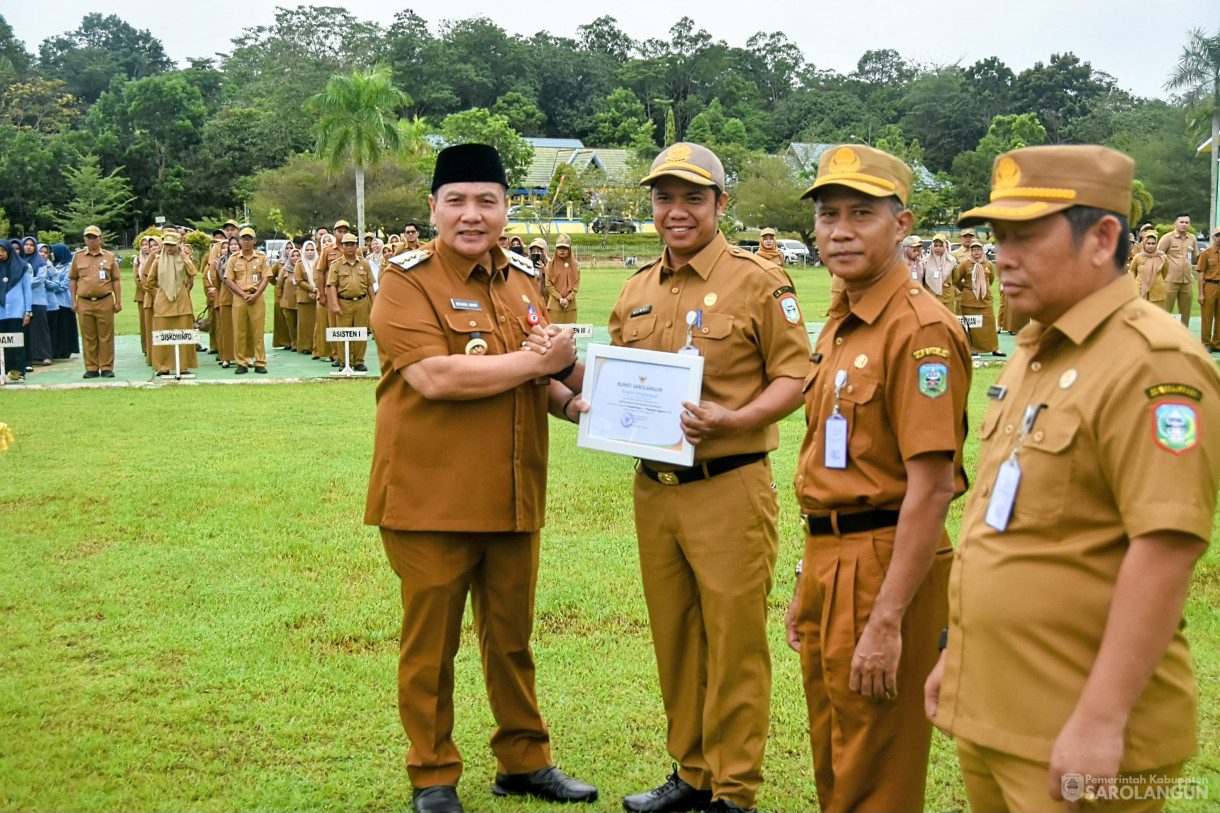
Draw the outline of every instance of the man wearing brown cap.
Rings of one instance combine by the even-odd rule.
[[[783,267],[787,264],[784,254],[777,249],[776,234],[774,228],[766,227],[760,233],[760,244],[756,255],[770,263]]]
[[[1182,324],[1188,326],[1194,297],[1192,272],[1197,252],[1197,242],[1190,230],[1191,221],[1188,214],[1182,213],[1175,218],[1174,229],[1159,240],[1158,249],[1166,254],[1167,259],[1166,274],[1166,296],[1164,305],[1166,312],[1172,313],[1176,304]]]
[[[786,621],[789,646],[800,652],[819,805],[825,811],[922,810],[932,729],[923,714],[921,688],[936,661],[938,636],[947,616],[946,583],[953,550],[944,525],[950,502],[967,489],[962,457],[972,366],[961,327],[945,307],[913,280],[898,247],[915,219],[905,207],[912,173],[899,159],[868,146],[846,145],[829,149],[820,160],[816,182],[803,196],[815,200],[815,228],[824,263],[846,288],[833,302],[804,385],[807,427],[794,482],[805,531],[805,551]]]
[[[958,262],[948,250],[948,241],[944,234],[938,233],[932,237],[931,249],[922,264],[922,280],[926,289],[953,313],[958,313],[957,290],[952,284],[952,273]]]
[[[1211,245],[1200,254],[1196,267],[1199,290],[1199,300],[1202,310],[1201,339],[1209,352],[1220,353],[1220,228],[1213,232]]]
[[[342,257],[342,238],[351,232],[350,224],[344,220],[339,220],[334,224],[333,233],[336,242],[328,247],[319,242],[318,246],[319,256],[315,266],[318,291],[325,291],[328,283],[328,272],[330,264]],[[320,315],[325,318],[325,325],[319,324],[318,333],[325,337],[325,327],[335,327],[335,314],[329,307],[324,297],[320,297],[319,302]],[[340,357],[342,352],[341,343],[325,342],[321,345],[327,349],[325,352],[315,349],[318,354],[324,356],[328,354],[333,366],[341,366]]]
[[[241,251],[236,257],[231,256],[226,265],[224,283],[233,294],[232,311],[236,359],[237,363],[235,374],[246,374],[251,365],[257,374],[267,374],[264,330],[266,315],[266,308],[262,296],[270,281],[271,272],[270,263],[266,255],[255,250],[256,232],[248,226],[239,232]]]
[[[726,206],[724,166],[714,153],[697,144],[679,143],[664,149],[641,184],[650,187],[654,220],[667,248],[660,259],[642,268],[626,282],[608,323],[613,345],[674,353],[685,346],[705,357],[701,402],[687,404],[681,427],[695,448],[694,465],[688,469],[641,460],[634,480],[634,508],[642,575],[667,722],[667,750],[677,763],[677,770],[661,786],[624,798],[627,811],[734,810],[754,808],[769,725],[771,666],[766,633],[767,609],[778,545],[778,504],[769,453],[779,446],[777,422],[799,406],[801,381],[809,367],[809,340],[792,283],[784,270],[726,242],[717,225]]]
[[[358,240],[354,234],[346,233],[341,240],[342,256],[330,266],[326,291],[329,308],[333,316],[335,327],[368,327],[371,308],[375,300],[373,272],[367,260],[359,256]],[[349,342],[350,361],[354,370],[360,372],[366,371],[365,358],[367,342]]]
[[[950,579],[950,617],[946,647],[925,689],[928,714],[956,743],[972,810],[1065,810],[1093,800],[1105,810],[1159,810],[1183,765],[1197,750],[1196,686],[1181,617],[1194,566],[1211,538],[1220,466],[1220,393],[1220,373],[1198,343],[1164,311],[1138,298],[1124,272],[1134,161],[1116,151],[1091,145],[1022,148],[995,159],[990,203],[962,215],[966,224],[989,220],[998,243],[997,266],[1014,310],[1034,320],[1018,337],[1018,349],[992,389],[980,430],[977,482],[964,507],[960,546]]]
[[[959,264],[969,258],[970,254],[970,247],[976,240],[976,232],[971,227],[960,231],[960,247],[952,251],[952,255]]]
[[[118,264],[114,254],[102,248],[102,231],[92,224],[84,230],[86,248],[74,254],[69,270],[69,277],[74,311],[78,314],[86,372],[83,378],[114,377],[113,371],[115,352],[114,334],[115,314],[121,311],[121,280]]]
[[[547,262],[545,268],[545,281],[548,298],[548,309],[552,322],[558,324],[570,324],[578,322],[578,309],[577,298],[580,282],[580,268],[572,253],[572,242],[570,236],[565,234],[558,237],[554,257]]]
[[[398,666],[398,702],[402,723],[411,741],[406,763],[418,813],[449,813],[462,810],[455,787],[462,772],[462,759],[452,738],[454,666],[468,594],[471,602],[489,701],[498,726],[490,741],[499,769],[492,790],[495,795],[531,795],[550,801],[593,801],[598,790],[566,776],[551,763],[549,731],[539,711],[530,641],[546,490],[548,411],[559,416],[568,391],[557,382],[576,371],[576,348],[571,330],[556,331],[547,354],[520,351],[535,326],[545,328],[545,308],[530,261],[502,251],[495,242],[507,223],[507,180],[498,153],[487,145],[464,144],[438,154],[429,202],[439,237],[414,253],[402,254],[382,269],[372,320],[383,371],[377,394],[376,439],[364,522],[379,527],[389,562],[401,581],[403,620]]]
[[[923,244],[921,238],[915,235],[909,235],[902,240],[903,258],[907,266],[912,282],[922,283],[922,248]]]

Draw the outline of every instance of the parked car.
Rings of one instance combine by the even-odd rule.
[[[635,224],[626,218],[617,216],[607,216],[605,217],[598,217],[593,220],[591,226],[593,232],[598,234],[605,233],[634,233],[636,230]]]
[[[807,263],[809,259],[809,250],[804,244],[797,240],[780,239],[776,241],[777,248],[783,255],[787,264],[798,264],[803,265]]]
[[[288,243],[288,240],[276,239],[270,239],[265,242],[263,251],[271,262],[277,261],[282,255],[285,247]]]

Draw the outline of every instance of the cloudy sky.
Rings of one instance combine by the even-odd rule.
[[[740,46],[756,30],[781,28],[815,66],[847,73],[866,49],[894,48],[909,59],[930,63],[969,63],[994,54],[1017,72],[1058,52],[1070,51],[1117,78],[1119,85],[1141,96],[1166,97],[1162,84],[1174,65],[1190,28],[1201,25],[1209,34],[1220,29],[1216,0],[1178,0],[1167,7],[1130,0],[1103,2],[1076,0],[1028,0],[997,13],[999,4],[897,0],[861,0],[829,3],[824,0],[774,0],[766,5],[720,0],[674,0],[659,6],[651,0],[619,0],[609,5],[515,0],[446,0],[440,13],[433,4],[384,3],[371,0],[316,0],[315,5],[343,5],[361,19],[390,21],[398,10],[411,6],[436,30],[438,21],[485,15],[512,33],[528,35],[540,30],[571,36],[579,26],[605,13],[616,17],[621,28],[634,38],[663,37],[676,20],[688,15],[716,38]],[[50,7],[35,2],[9,3],[2,13],[33,54],[44,38],[75,28],[84,14],[103,8],[161,39],[171,57],[180,60],[229,50],[232,37],[245,27],[271,23],[276,5],[293,6],[292,0],[208,0],[180,17],[180,5],[148,0],[110,0],[102,7],[92,0],[51,0]],[[754,11],[755,17],[745,18],[742,10]]]

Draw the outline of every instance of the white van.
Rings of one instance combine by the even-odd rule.
[[[273,239],[265,241],[264,252],[270,261],[274,262],[279,260],[283,253],[285,247],[288,243],[288,240]]]
[[[803,265],[807,263],[809,252],[806,246],[798,240],[781,239],[776,241],[776,247],[784,256],[786,263],[790,265],[795,264]]]

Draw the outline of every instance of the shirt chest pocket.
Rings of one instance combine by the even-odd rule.
[[[505,352],[499,337],[494,332],[494,322],[488,313],[471,311],[445,315],[446,331],[451,354],[467,354],[467,347],[473,339],[480,338],[487,343],[487,354],[493,354]]]
[[[629,318],[622,329],[621,340],[625,346],[633,346],[640,343],[646,343],[654,332],[656,323],[656,317],[651,315]]]
[[[732,368],[737,360],[733,356],[733,344],[731,340],[734,323],[734,314],[714,314],[705,312],[702,317],[702,325],[692,329],[693,344],[705,359],[704,364],[705,374],[714,375],[720,374]]]
[[[881,430],[882,416],[882,400],[879,395],[879,383],[873,379],[856,376],[840,390],[839,404],[841,413],[848,422],[849,438],[849,456],[856,459],[872,448],[874,435]]]
[[[1080,416],[1070,414],[1062,414],[1052,417],[1045,410],[1035,423],[1035,427],[1022,441],[1018,457],[1022,472],[1013,512],[1042,518],[1062,514],[1074,478],[1076,453],[1079,445]]]

